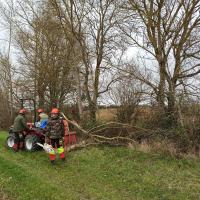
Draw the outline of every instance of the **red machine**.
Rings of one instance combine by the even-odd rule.
[[[77,141],[76,136],[76,132],[70,132],[64,136],[64,145],[67,146],[74,144],[76,144]]]
[[[26,124],[28,125],[30,129],[27,131],[25,131],[19,135],[20,137],[20,148],[24,148],[28,151],[35,151],[41,148],[37,145],[37,142],[42,143],[44,143],[45,138],[45,134],[44,130],[39,128],[35,127],[36,117],[36,104],[35,100],[30,98],[25,98],[27,99],[20,99],[21,103],[21,108],[24,108],[24,102],[27,101],[28,101],[30,105],[30,101],[34,111],[34,123],[30,123]],[[6,143],[8,148],[13,148],[15,139],[15,134],[12,129],[12,125],[9,130],[9,134],[7,138]]]
[[[34,99],[21,99],[21,106],[23,109],[24,105],[24,101],[31,101],[33,102],[34,112],[34,123],[28,123],[30,130],[26,131],[25,130],[23,134],[20,134],[21,141],[20,144],[20,148],[24,148],[28,151],[35,151],[42,148],[36,143],[44,144],[45,140],[45,129],[40,129],[42,128],[35,127],[36,121],[36,104]],[[65,126],[64,144],[65,148],[69,145],[75,144],[77,140],[76,139],[76,132],[71,132],[70,133],[68,124],[66,120],[64,120]],[[13,148],[14,143],[15,139],[15,135],[12,130],[12,126],[11,125],[9,132],[9,134],[6,141],[6,144],[8,148]]]
[[[32,127],[29,131],[25,131],[19,135],[20,137],[20,147],[18,148],[22,149],[24,148],[28,151],[35,151],[40,149],[40,146],[37,145],[37,143],[41,143],[43,144],[45,140],[45,131],[41,129],[37,128],[33,126]],[[6,144],[8,148],[13,148],[15,139],[15,133],[13,133],[12,128],[12,126],[9,131],[9,134],[6,141]]]
[[[77,141],[76,136],[76,132],[75,131],[71,132],[69,130],[69,126],[67,121],[65,119],[64,121],[65,132],[64,139],[64,144],[65,148],[70,145],[75,144]]]

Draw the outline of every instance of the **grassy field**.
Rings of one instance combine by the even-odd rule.
[[[157,200],[184,200],[188,199],[192,200],[196,200],[200,199],[200,161],[180,159],[180,160],[162,155],[156,154],[148,154],[136,151],[132,149],[104,147],[94,148],[89,148],[78,151],[70,152],[67,156],[67,161],[63,164],[59,160],[55,166],[51,166],[47,156],[43,151],[32,153],[22,151],[15,153],[5,148],[4,143],[6,137],[6,133],[0,132],[0,199],[8,199],[27,200],[31,199],[38,200],[66,200]]]
[[[117,109],[115,108],[109,108],[107,109],[101,109],[97,110],[96,114],[97,120],[97,121],[102,122],[104,122],[115,121],[117,117],[116,113],[117,115]]]

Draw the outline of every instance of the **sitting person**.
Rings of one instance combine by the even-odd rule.
[[[38,109],[38,118],[36,126],[37,127],[44,129],[46,126],[48,122],[48,116],[44,111],[43,109]]]

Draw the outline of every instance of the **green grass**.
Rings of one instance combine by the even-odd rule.
[[[43,151],[31,153],[20,151],[16,153],[4,147],[6,133],[0,132],[0,196],[5,195],[8,199],[29,200],[27,199],[42,200],[55,200],[59,199],[76,200],[155,200],[159,199],[164,200],[184,200],[188,199],[192,200],[196,200],[200,199],[200,161],[182,159],[178,160],[174,158],[156,154],[147,154],[130,149],[122,148],[101,147],[97,148],[88,148],[81,150],[68,153],[66,163],[62,163],[58,160],[56,166],[52,167],[49,162],[48,157]]]

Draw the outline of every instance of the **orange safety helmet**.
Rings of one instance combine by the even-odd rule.
[[[59,114],[59,110],[57,108],[53,108],[51,112],[51,114]]]
[[[25,114],[26,112],[27,111],[23,108],[19,110],[19,114]]]
[[[44,112],[43,109],[38,109],[37,112],[40,113]]]

